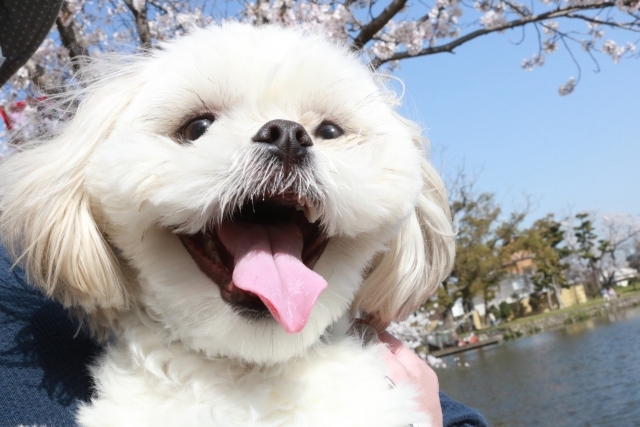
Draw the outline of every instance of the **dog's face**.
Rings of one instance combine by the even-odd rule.
[[[254,363],[272,363],[304,354],[341,315],[359,310],[387,322],[416,308],[450,269],[453,249],[449,215],[441,182],[424,159],[419,129],[393,112],[390,96],[347,49],[297,30],[230,24],[196,31],[98,82],[89,92],[69,127],[54,141],[67,156],[66,183],[54,183],[42,203],[56,204],[59,215],[77,215],[77,229],[67,224],[60,229],[75,236],[55,236],[63,232],[42,223],[48,246],[39,253],[63,266],[38,269],[26,245],[10,233],[7,242],[11,248],[27,249],[26,266],[33,280],[70,305],[80,305],[89,313],[113,309],[120,313],[136,309],[156,325],[166,339],[177,340],[207,355],[237,357]],[[15,224],[6,212],[18,209],[9,202],[22,190],[3,183],[1,227],[28,230],[35,224]],[[35,158],[42,145],[15,156]],[[18,169],[7,162],[5,173]]]

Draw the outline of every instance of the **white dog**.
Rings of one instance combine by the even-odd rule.
[[[111,331],[110,345],[93,369],[96,390],[91,403],[81,408],[76,419],[81,426],[334,426],[399,427],[430,420],[417,409],[415,388],[406,382],[390,387],[380,344],[365,345],[346,331],[358,313],[384,324],[413,312],[450,271],[455,250],[446,194],[440,179],[425,159],[420,129],[394,112],[394,98],[348,48],[301,30],[266,26],[258,28],[232,23],[199,30],[141,56],[102,60],[88,74],[103,76],[86,80],[74,119],[45,141],[35,141],[7,159],[0,168],[0,232],[9,251],[21,261],[30,281],[83,317],[95,332]]]

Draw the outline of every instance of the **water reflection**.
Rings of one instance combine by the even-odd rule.
[[[566,327],[566,332],[569,334],[580,334],[588,331],[595,328],[596,323],[593,319],[589,319],[580,323],[573,324]],[[615,320],[610,320],[611,323]]]
[[[458,400],[479,410],[493,427],[510,426],[625,427],[640,426],[640,308],[615,312],[598,319],[570,325],[562,329],[471,351],[445,358],[448,368],[437,370],[442,390]]]

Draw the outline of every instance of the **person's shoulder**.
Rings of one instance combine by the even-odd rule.
[[[442,392],[440,392],[440,399],[443,416],[443,427],[487,427],[488,425],[486,421],[477,411],[462,404],[452,399]]]
[[[12,264],[0,246],[0,326],[0,388],[4,396],[0,401],[1,425],[39,425],[45,423],[62,427],[73,426],[75,409],[80,401],[88,401],[91,391],[91,381],[87,367],[100,350],[79,328],[78,324],[67,313],[59,303],[49,300],[27,283],[20,269],[12,269]]]

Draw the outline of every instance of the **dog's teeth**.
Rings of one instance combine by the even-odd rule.
[[[308,204],[305,209],[304,214],[306,218],[309,223],[315,223],[318,219],[320,215],[319,214],[317,210],[312,204]]]
[[[295,207],[296,211],[302,211],[304,210],[304,206],[302,205],[296,205]]]
[[[207,255],[210,259],[212,259],[217,263],[221,263],[221,259],[218,252],[217,251],[217,247],[214,241],[212,240],[208,240],[206,245],[206,249]]]

